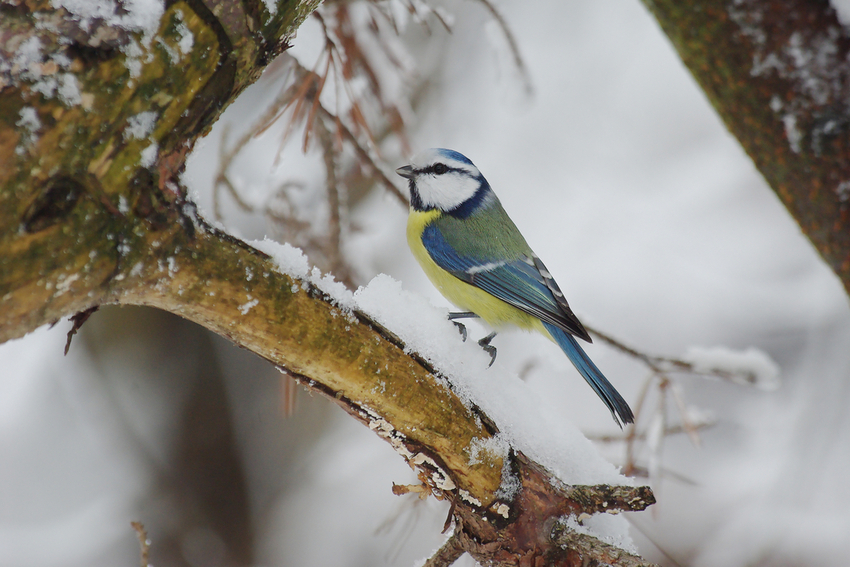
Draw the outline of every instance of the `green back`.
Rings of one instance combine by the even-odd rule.
[[[492,201],[484,205],[467,218],[460,219],[444,214],[433,221],[451,247],[462,256],[472,257],[479,261],[512,261],[525,255],[531,256],[533,252],[513,222],[504,210],[496,197]]]

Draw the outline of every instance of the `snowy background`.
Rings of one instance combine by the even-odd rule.
[[[759,348],[779,363],[781,384],[774,392],[682,375],[676,380],[689,406],[714,416],[718,424],[702,433],[698,448],[681,435],[667,438],[652,486],[659,501],[649,512],[630,516],[631,534],[644,557],[668,565],[840,565],[850,521],[848,384],[850,369],[850,313],[844,291],[725,129],[651,17],[637,0],[549,1],[529,10],[520,3],[499,3],[526,61],[534,92],[524,91],[500,32],[479,3],[445,3],[455,22],[451,35],[432,19],[430,37],[411,21],[403,35],[413,65],[432,82],[410,125],[413,150],[435,146],[457,149],[476,162],[529,242],[556,277],[581,320],[647,353],[681,357],[691,347]],[[283,378],[264,363],[176,317],[139,309],[110,309],[95,314],[62,358],[67,322],[0,347],[0,566],[136,565],[139,550],[128,522],[140,519],[151,532],[154,565],[217,566],[249,561],[257,565],[414,565],[441,544],[446,504],[392,496],[391,483],[412,483],[415,476],[387,444],[325,401],[299,394],[293,417],[282,417]],[[539,336],[512,333],[497,337],[499,372],[522,374],[530,394],[541,400],[540,413],[591,434],[617,433],[608,413],[557,349]],[[361,285],[383,272],[439,307],[447,306],[416,265],[403,240],[407,211],[378,187],[353,210],[344,249]],[[274,128],[239,157],[230,172],[256,202],[286,180],[323,187],[317,155],[301,156],[296,134],[275,163],[280,135]],[[633,405],[647,375],[645,367],[597,342],[587,351]],[[194,151],[185,178],[208,213],[221,125]],[[223,122],[243,130],[282,87],[280,78],[266,78],[231,106]],[[225,225],[248,239],[272,232],[262,217],[242,213],[224,198]],[[300,31],[292,53],[310,68],[322,43],[312,19]],[[621,445],[604,445],[600,451],[616,465],[625,462]],[[469,325],[474,338],[486,331]]]

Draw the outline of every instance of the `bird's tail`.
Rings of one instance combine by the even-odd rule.
[[[543,321],[543,325],[555,341],[565,353],[576,368],[608,408],[618,425],[633,423],[634,419],[632,411],[627,403],[587,355],[573,336],[561,329]]]

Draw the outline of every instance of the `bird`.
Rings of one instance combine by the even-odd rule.
[[[617,425],[634,423],[634,416],[628,404],[584,351],[576,339],[592,342],[590,335],[571,309],[563,293],[547,268],[533,251],[506,212],[488,182],[471,160],[459,152],[443,148],[431,148],[416,155],[409,164],[396,169],[396,173],[408,180],[410,200],[406,234],[410,249],[427,276],[444,297],[463,311],[449,313],[448,318],[458,326],[465,341],[467,332],[457,319],[480,318],[495,330],[478,342],[491,356],[491,366],[497,350],[490,343],[498,331],[513,326],[542,333],[556,343],[607,407]]]

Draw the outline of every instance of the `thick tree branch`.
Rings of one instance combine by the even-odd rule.
[[[731,132],[736,137],[812,243],[850,291],[850,61],[850,35],[838,21],[830,3],[805,0],[644,0]]]
[[[462,550],[497,564],[518,564],[533,557],[552,565],[579,565],[587,558],[607,557],[606,552],[569,550],[555,541],[553,527],[560,517],[605,511],[641,510],[654,501],[646,488],[565,487],[520,453],[500,455],[480,451],[473,465],[469,450],[497,434],[497,428],[476,408],[465,405],[427,363],[407,353],[398,339],[362,314],[345,312],[310,284],[282,273],[267,255],[212,227],[199,217],[179,179],[187,152],[231,100],[258,76],[269,58],[287,47],[287,38],[316,3],[281,3],[272,17],[261,0],[169,1],[156,32],[126,29],[105,21],[83,22],[44,1],[28,0],[0,6],[0,54],[21,64],[1,71],[0,86],[0,342],[21,336],[41,325],[106,304],[148,305],[179,314],[262,356],[306,386],[327,396],[390,443],[418,473],[426,491],[451,501]],[[515,493],[499,493],[505,474],[520,481]]]

